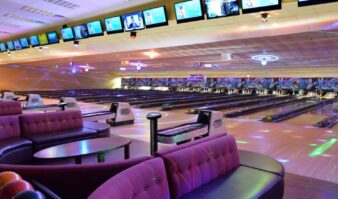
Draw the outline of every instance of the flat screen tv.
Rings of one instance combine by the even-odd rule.
[[[100,20],[96,21],[89,22],[87,23],[87,27],[89,36],[100,36],[104,34],[103,31],[102,25]]]
[[[0,43],[0,52],[6,52],[7,50],[5,43]]]
[[[314,5],[319,4],[329,3],[333,2],[337,2],[338,0],[298,0],[298,5],[299,7],[304,6]]]
[[[163,5],[162,7],[159,7],[146,10],[143,11],[143,15],[146,27],[146,28],[150,28],[162,26],[168,25],[168,23],[166,9]]]
[[[63,41],[65,42],[69,41],[73,41],[75,39],[73,31],[74,30],[70,27],[65,28],[61,29],[61,33]]]
[[[42,33],[44,34],[40,34],[39,33],[38,38],[40,45],[47,45],[48,43],[48,39],[46,33]]]
[[[77,40],[84,39],[89,37],[87,26],[86,24],[83,24],[79,25],[73,26],[74,38]]]
[[[208,19],[211,19],[223,17],[238,15],[240,14],[238,0],[206,0],[204,1],[205,5],[206,13]]]
[[[19,40],[14,40],[13,42],[15,50],[21,50],[22,48],[21,44]]]
[[[201,0],[190,0],[186,1],[180,2],[174,4],[175,11],[177,23],[181,23],[199,20],[203,20],[204,18],[204,12],[203,12]]]
[[[20,41],[22,48],[29,48],[29,43],[27,39],[28,38],[21,38]]]
[[[8,41],[7,44],[8,49],[12,51],[16,49],[15,48],[14,45],[12,41]]]
[[[257,12],[273,10],[281,9],[281,0],[241,0],[242,6],[242,10],[243,14]]]
[[[116,33],[124,32],[124,31],[121,18],[120,16],[115,16],[117,17],[106,18],[104,21],[107,33],[107,34],[111,34]]]
[[[59,37],[56,31],[50,31],[52,32],[47,32],[46,34],[48,39],[48,43],[50,44],[54,44],[59,43]]]
[[[135,13],[131,13],[123,15],[122,14],[122,18],[124,26],[125,31],[127,31],[140,30],[145,28],[144,21],[143,17],[142,12],[133,12]]]
[[[30,43],[32,47],[35,47],[40,45],[38,38],[38,36],[34,35],[35,36],[30,36],[29,41],[30,39]]]

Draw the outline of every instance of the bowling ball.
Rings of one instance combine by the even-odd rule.
[[[20,180],[13,180],[2,187],[1,191],[0,196],[1,199],[11,199],[19,193],[28,190],[33,190],[33,188],[30,183],[26,182],[28,181]]]
[[[7,171],[0,173],[0,187],[1,187],[8,183],[9,182],[13,181],[14,180],[21,180],[21,178],[17,173],[8,171]]]
[[[14,199],[46,199],[44,195],[41,192],[37,191],[30,190],[26,190],[26,191],[21,192],[17,194],[17,195],[12,198]]]

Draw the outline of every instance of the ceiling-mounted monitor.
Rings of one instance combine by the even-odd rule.
[[[29,37],[30,43],[32,47],[35,47],[40,45],[38,38],[38,36],[34,35]]]
[[[22,48],[29,48],[29,43],[27,38],[21,38],[20,41]]]
[[[338,0],[298,0],[298,5],[299,7],[304,6],[314,5],[319,4],[330,3],[334,2],[338,2]]]
[[[143,11],[143,15],[145,22],[146,28],[150,28],[162,26],[168,25],[168,23],[166,10],[167,9],[163,6],[159,7],[146,10]]]
[[[59,37],[56,31],[50,31],[52,32],[48,32],[46,33],[49,45],[50,44],[54,44],[59,43]]]
[[[48,45],[48,39],[46,33],[42,33],[44,34],[40,34],[39,33],[38,38],[40,45]]]
[[[108,34],[119,33],[124,32],[124,31],[121,18],[120,16],[115,16],[117,17],[106,18],[104,21],[107,33]]]
[[[88,21],[87,26],[88,33],[90,37],[97,36],[102,36],[104,34],[101,22],[102,21],[98,20],[96,21],[89,22]]]
[[[241,0],[242,6],[242,10],[243,14],[257,12],[273,10],[281,9],[281,0]]]
[[[8,41],[7,44],[7,48],[11,51],[15,50],[15,49],[14,45],[12,41]]]
[[[77,40],[84,39],[89,37],[87,26],[86,24],[83,24],[79,25],[73,26],[74,37],[76,41]]]
[[[6,47],[5,43],[0,43],[0,52],[6,52],[7,51],[7,47]]]
[[[125,31],[127,31],[140,30],[145,28],[143,16],[142,12],[138,11],[140,12],[129,13],[129,14],[122,15],[122,19],[124,26]]]
[[[21,44],[19,40],[14,40],[13,42],[15,50],[21,50],[22,48]]]
[[[71,41],[72,41],[76,38],[74,36],[73,29],[70,27],[65,28],[61,29],[61,35],[64,42]]]
[[[204,0],[207,18],[210,19],[218,18],[223,17],[238,15],[240,14],[239,9],[239,5],[238,0]]]
[[[189,0],[187,1],[179,2],[174,4],[176,17],[177,23],[181,23],[199,20],[204,20],[204,12],[203,12],[201,0]]]

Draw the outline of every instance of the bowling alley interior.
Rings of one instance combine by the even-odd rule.
[[[0,0],[0,199],[283,199],[338,199],[338,0],[24,0]]]

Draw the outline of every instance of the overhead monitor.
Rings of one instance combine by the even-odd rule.
[[[143,17],[142,12],[133,12],[135,13],[131,13],[123,15],[122,14],[122,18],[124,26],[125,31],[127,31],[140,30],[145,28],[144,21]]]
[[[47,36],[49,45],[50,44],[54,44],[59,43],[59,37],[56,31],[52,31],[47,33],[46,32]]]
[[[48,43],[48,39],[46,33],[42,33],[44,34],[40,34],[39,33],[38,38],[40,45],[47,45]]]
[[[87,26],[89,36],[100,36],[104,34],[103,31],[102,25],[100,20],[95,21],[89,22],[88,21]]]
[[[0,51],[2,52],[6,52],[7,50],[6,44],[4,43],[0,43]]]
[[[241,0],[242,4],[242,10],[243,14],[255,12],[267,11],[272,10],[281,9],[281,0]]]
[[[175,6],[175,11],[177,23],[181,23],[199,20],[203,20],[204,18],[204,13],[202,7],[201,1],[199,0],[189,0],[187,1],[175,3],[174,8]]]
[[[218,18],[223,17],[238,15],[240,14],[239,9],[239,5],[238,0],[206,0],[204,1],[205,5],[207,18],[210,19]]]
[[[116,16],[116,17],[107,18],[104,20],[107,33],[108,34],[119,33],[124,31],[123,28],[122,21],[120,16]]]
[[[38,36],[34,35],[35,36],[30,36],[29,41],[30,39],[30,43],[32,47],[35,47],[40,45],[38,38]]]
[[[12,41],[8,41],[7,44],[8,49],[12,51],[16,49],[15,48],[14,45]]]
[[[14,40],[13,42],[15,50],[21,50],[22,48],[21,44],[19,40]]]
[[[167,9],[163,6],[159,7],[146,10],[143,11],[143,15],[145,22],[146,28],[151,28],[155,27],[168,25],[168,23],[166,10]]]
[[[320,4],[335,2],[338,2],[338,0],[298,0],[298,5],[299,7],[304,6],[305,6]]]
[[[29,43],[27,38],[21,38],[20,41],[22,48],[29,48]]]
[[[62,38],[64,42],[71,41],[75,39],[73,31],[74,30],[70,27],[65,28],[61,29],[61,32]]]
[[[82,25],[73,26],[74,38],[77,40],[84,39],[89,37],[87,26],[86,24],[80,24]]]

